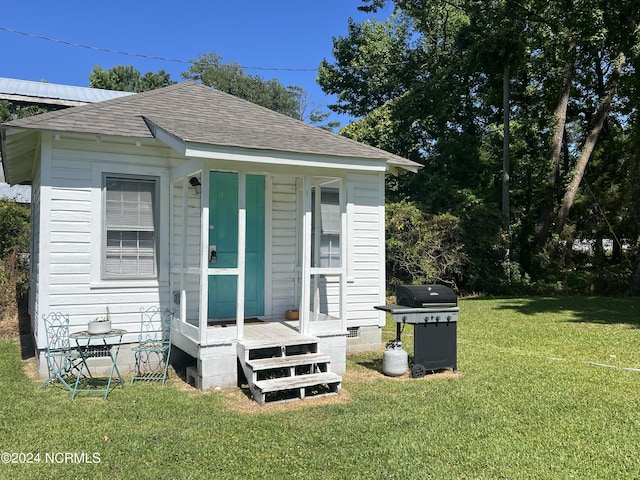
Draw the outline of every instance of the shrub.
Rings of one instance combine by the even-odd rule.
[[[0,199],[0,258],[5,258],[13,252],[21,254],[27,254],[29,250],[30,226],[29,227],[30,215],[30,209],[29,205],[20,204],[7,199]]]
[[[29,265],[28,258],[30,231],[29,221],[30,215],[30,209],[28,205],[24,205],[5,199],[0,199],[0,323],[16,316],[18,299],[23,297],[27,289]]]
[[[461,280],[461,284],[470,291],[499,292],[509,288],[512,281],[512,273],[516,273],[518,278],[524,278],[518,267],[515,272],[510,272],[512,266],[506,262],[507,247],[509,240],[502,226],[502,216],[498,207],[485,201],[466,191],[462,191],[458,194],[460,198],[458,214],[462,234],[465,241],[464,253],[468,260],[463,267],[464,276]]]
[[[391,288],[404,283],[414,284],[445,283],[455,287],[466,259],[463,250],[464,246],[461,240],[461,231],[459,218],[449,214],[433,215],[424,213],[411,202],[390,203],[386,207],[386,225],[387,285]]]

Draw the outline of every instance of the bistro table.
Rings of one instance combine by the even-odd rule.
[[[104,392],[104,399],[106,400],[111,388],[114,372],[117,374],[119,383],[124,386],[124,382],[117,366],[117,360],[123,336],[128,331],[120,329],[114,329],[108,332],[99,334],[92,334],[86,331],[77,332],[70,335],[76,342],[83,361],[80,366],[72,395],[73,400],[79,392]],[[87,359],[101,357],[110,358],[111,362],[111,368],[108,377],[101,379],[94,378],[87,364]],[[83,376],[88,384],[93,385],[98,385],[98,388],[80,388],[80,383]],[[103,388],[99,388],[100,384],[107,383]]]

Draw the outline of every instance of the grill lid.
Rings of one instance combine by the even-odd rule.
[[[400,285],[396,287],[396,302],[398,305],[416,308],[428,308],[432,307],[437,308],[452,307],[457,306],[457,297],[453,290],[443,285],[432,284],[434,285]]]

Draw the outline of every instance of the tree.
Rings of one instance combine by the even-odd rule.
[[[164,87],[176,83],[170,79],[170,74],[161,69],[156,73],[148,72],[143,75],[132,65],[118,65],[106,71],[101,66],[95,66],[92,71],[89,77],[89,86],[93,88],[97,88],[138,93]]]
[[[387,263],[386,267],[389,287],[402,283],[420,284],[435,283],[445,283],[455,287],[466,259],[464,253],[459,219],[451,215],[425,215],[413,204],[402,202],[388,204],[386,210],[387,233],[386,237]]]
[[[183,78],[196,80],[206,85],[294,118],[300,119],[299,102],[293,90],[284,86],[277,79],[264,80],[258,76],[245,74],[242,67],[234,62],[223,64],[221,56],[215,53],[206,53],[200,55],[187,72],[182,73]]]
[[[514,257],[528,273],[551,275],[534,267],[554,260],[562,270],[561,258],[552,259],[553,247],[571,245],[574,238],[585,238],[608,229],[610,236],[625,235],[629,244],[638,244],[631,230],[616,220],[608,227],[602,214],[597,216],[583,207],[584,176],[599,176],[606,184],[591,178],[593,184],[621,193],[604,198],[597,190],[593,196],[607,208],[623,210],[631,203],[630,162],[619,162],[621,148],[598,148],[599,142],[611,145],[627,141],[637,119],[637,103],[631,100],[640,43],[636,33],[640,11],[638,2],[593,0],[496,0],[481,2],[474,0],[363,0],[362,10],[373,11],[393,2],[395,14],[385,22],[349,23],[349,35],[334,39],[334,62],[322,61],[318,77],[325,92],[339,95],[334,110],[361,117],[354,126],[345,127],[342,132],[402,155],[411,154],[426,166],[419,174],[394,180],[394,189],[403,198],[414,200],[431,212],[463,213],[469,201],[481,203],[484,209],[503,204],[503,216],[510,212],[511,245]],[[606,164],[625,166],[627,170],[610,176]],[[588,168],[595,154],[598,159],[597,168]],[[503,179],[509,177],[508,192]]]
[[[44,104],[40,105],[23,103],[21,102],[1,100],[0,103],[0,123],[9,121],[51,111],[56,110],[63,107],[58,107]]]
[[[183,78],[196,80],[203,84],[217,89],[291,117],[317,125],[324,129],[331,130],[337,126],[337,122],[325,122],[329,116],[331,112],[324,112],[310,100],[308,93],[300,86],[285,86],[275,78],[265,80],[259,76],[246,74],[242,66],[234,62],[223,63],[220,54],[210,52],[199,55],[198,59],[193,61],[193,65],[187,71],[182,73]]]

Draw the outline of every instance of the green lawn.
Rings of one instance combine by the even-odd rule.
[[[350,479],[354,478],[439,479],[640,479],[640,304],[639,300],[580,297],[461,300],[458,330],[458,375],[441,374],[420,379],[397,379],[380,376],[381,352],[361,354],[349,358],[341,399],[274,407],[233,409],[243,398],[231,392],[198,393],[173,382],[162,389],[158,385],[138,384],[113,391],[106,402],[85,394],[72,402],[69,394],[53,386],[37,391],[37,383],[24,374],[17,340],[0,341],[0,451],[40,454],[40,463],[0,465],[0,478],[164,478]],[[402,340],[410,351],[412,327],[406,327]],[[385,340],[394,336],[395,324],[386,325]],[[65,462],[66,451],[79,457]],[[83,462],[82,454],[98,463]]]

